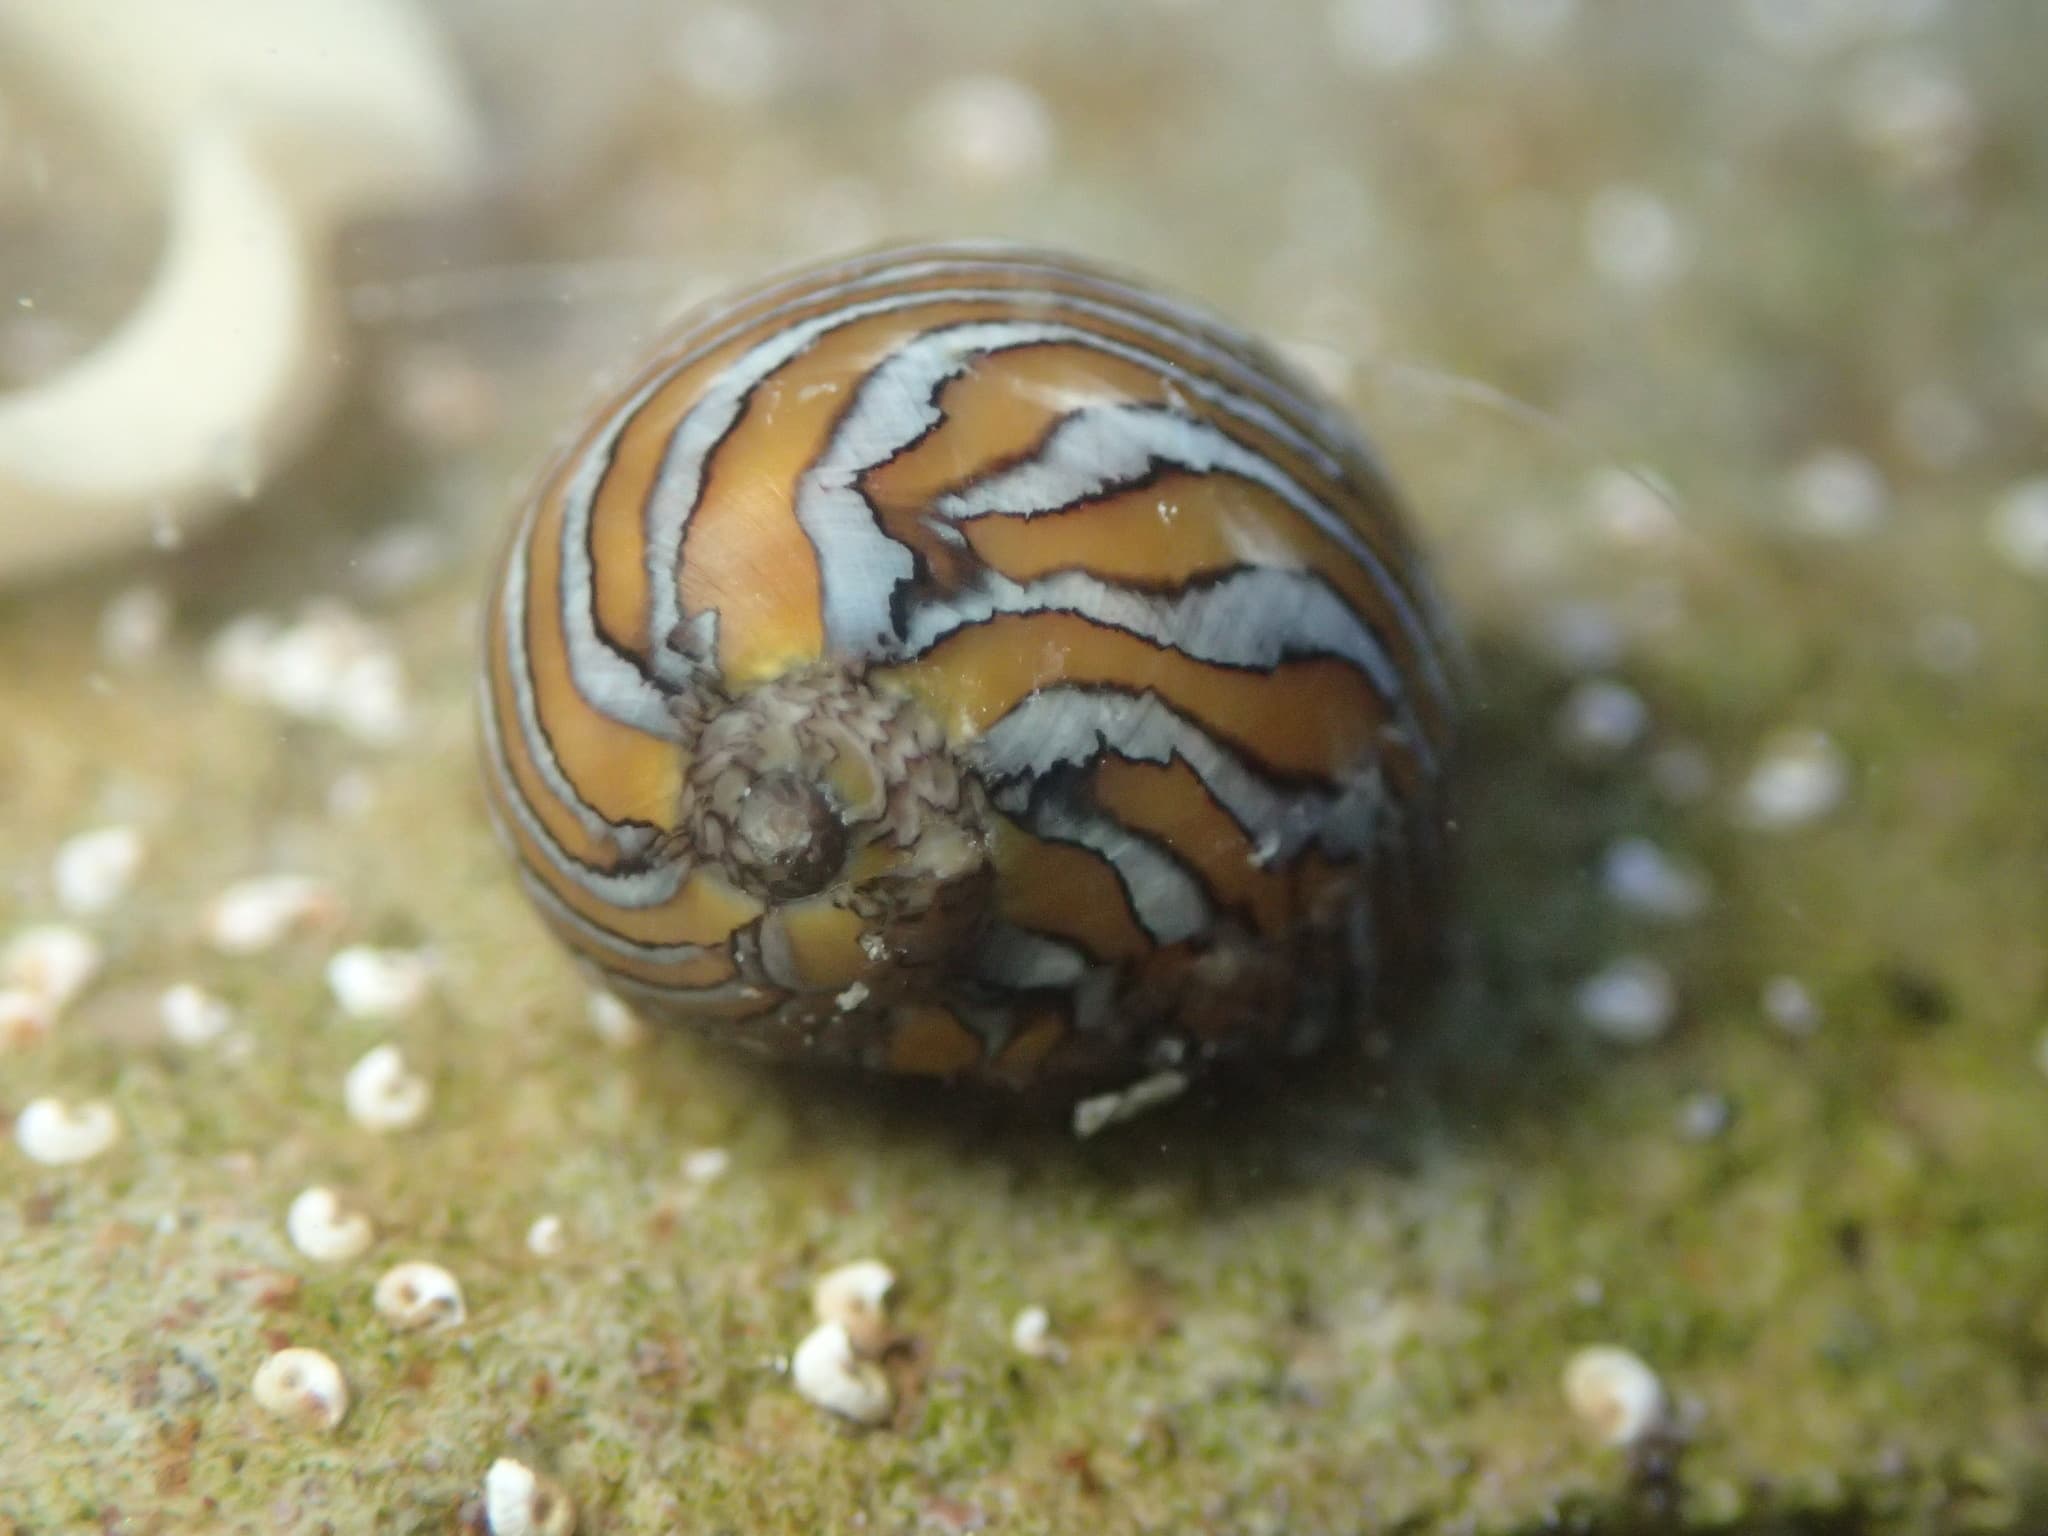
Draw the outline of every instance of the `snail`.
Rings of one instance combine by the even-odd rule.
[[[602,983],[640,1014],[686,1022],[770,1057],[1023,1087],[1309,1052],[1380,1017],[1439,929],[1453,699],[1447,627],[1387,476],[1343,415],[1256,342],[1200,309],[1074,259],[1007,246],[948,244],[887,250],[790,274],[691,316],[588,418],[527,498],[487,594],[480,697],[486,802],[538,913]]]

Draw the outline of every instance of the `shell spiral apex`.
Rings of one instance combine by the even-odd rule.
[[[488,594],[480,702],[487,801],[527,891],[549,926],[623,1000],[771,1055],[1020,1085],[1311,1049],[1372,1020],[1433,940],[1444,859],[1443,786],[1453,709],[1440,612],[1383,471],[1340,413],[1247,337],[1196,308],[1061,256],[952,244],[887,251],[791,274],[690,318],[591,416],[528,498]]]

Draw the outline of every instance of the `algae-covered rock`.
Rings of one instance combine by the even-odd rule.
[[[2047,588],[2002,530],[2048,439],[2045,26],[2032,5],[1346,4],[729,8],[724,23],[680,22],[604,9],[570,45],[569,20],[457,10],[508,164],[499,206],[359,253],[359,395],[349,422],[255,517],[150,558],[5,600],[0,633],[0,938],[61,922],[97,946],[97,974],[60,1009],[0,1011],[0,1531],[482,1530],[489,1470],[505,1458],[574,1501],[580,1531],[2032,1531],[2048,1523],[2047,925]],[[1350,396],[1408,488],[1469,643],[1456,924],[1442,988],[1382,1050],[1308,1071],[1194,1086],[1179,1102],[1080,1144],[1057,1119],[938,1093],[772,1075],[598,1009],[531,915],[490,840],[470,743],[478,594],[516,484],[671,298],[829,246],[909,232],[998,231],[1097,252],[1186,287],[1282,340]],[[897,1280],[854,1364],[887,1384],[888,1420],[864,1429],[806,1402],[789,1375],[821,1275],[872,1258]],[[1573,1412],[1566,1367],[1588,1346],[1624,1349],[1656,1376],[1662,1411],[1623,1443]],[[285,1348],[318,1350],[347,1384],[337,1424],[266,1411],[255,1378]],[[23,1112],[41,1099],[109,1105],[120,1134],[75,1163],[30,1156]],[[128,828],[137,858],[104,904],[75,910],[55,869],[72,838]],[[1670,984],[1657,1028],[1602,1029],[1585,984],[1633,957]],[[289,875],[306,905],[253,946],[217,942],[223,892]],[[405,1330],[375,1304],[379,1280],[408,1262],[446,1271],[460,1310]],[[349,1072],[386,1046],[425,1096],[416,1117],[352,1114]],[[939,93],[970,77],[979,137],[943,153],[918,139]],[[294,1202],[318,1188],[370,1224],[366,1244],[294,1236]],[[366,985],[357,952],[428,957],[400,1005],[358,1008]],[[1645,847],[1691,880],[1686,901],[1644,899]],[[1061,1348],[1020,1350],[1012,1321],[1036,1307]],[[361,663],[341,702],[312,682]]]

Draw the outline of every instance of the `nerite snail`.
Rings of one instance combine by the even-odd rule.
[[[527,890],[551,927],[625,1001],[770,1054],[1020,1085],[1309,1048],[1365,1022],[1435,925],[1452,704],[1438,610],[1384,474],[1342,416],[1250,339],[1201,311],[1064,258],[997,247],[943,246],[888,251],[787,276],[690,319],[589,420],[532,493],[489,593],[482,715],[488,801]]]

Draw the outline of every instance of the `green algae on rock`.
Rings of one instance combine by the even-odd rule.
[[[391,305],[356,334],[366,391],[328,450],[229,536],[6,600],[0,620],[0,937],[63,920],[96,946],[99,970],[42,1028],[0,1045],[0,1521],[20,1530],[437,1532],[481,1520],[490,1468],[506,1458],[560,1484],[587,1534],[707,1530],[1776,1531],[1862,1536],[2042,1529],[2048,1079],[2036,1067],[2048,978],[2039,658],[2048,651],[2044,586],[1991,532],[2013,490],[2041,477],[2038,256],[2046,238],[2042,10],[2029,4],[1641,7],[1440,5],[1434,50],[1398,69],[1328,45],[1328,8],[1047,4],[834,10],[810,32],[755,6],[780,85],[749,107],[629,63],[660,52],[621,12],[579,10],[574,45],[542,49],[500,8],[449,8],[506,103],[507,208],[445,248],[462,281],[411,282],[417,248],[359,253]],[[1221,1100],[1207,1090],[1099,1141],[785,1081],[666,1034],[593,1027],[582,988],[505,885],[471,782],[474,603],[504,493],[646,311],[648,262],[610,264],[557,302],[565,258],[688,249],[677,290],[872,235],[967,224],[1116,255],[1353,360],[1353,391],[1415,495],[1474,649],[1457,964],[1435,1015],[1388,1059]],[[312,597],[343,599],[402,665],[409,709],[391,741],[218,684],[208,643],[248,612],[296,618]],[[785,1372],[823,1269],[880,1254],[904,1284],[891,1425],[853,1433],[803,1400]],[[1678,488],[1683,513],[1656,529],[1603,516],[1585,454],[1403,386],[1379,361],[1427,356],[1532,399]],[[1044,108],[1038,149],[967,178],[905,151],[908,118],[940,83],[998,68]],[[1607,1447],[1569,1415],[1562,1373],[1587,1346],[1622,1346],[1653,1369],[1686,1436],[1676,1454]],[[1781,831],[1749,825],[1742,790],[1762,746],[1783,729],[1824,732],[1846,772],[1828,813]],[[1587,210],[1616,184],[1662,201],[1687,255],[1661,288],[1617,287],[1588,263]],[[1630,951],[1665,966],[1683,1006],[1656,1042],[1623,1050],[1580,1026],[1575,988]],[[248,953],[209,943],[208,907],[245,879],[295,873],[320,882],[323,915]],[[437,985],[404,1019],[352,1019],[325,970],[350,945],[436,952]],[[1883,473],[1887,510],[1855,533],[1815,537],[1787,479],[1832,444]],[[1608,849],[1644,837],[1711,881],[1712,902],[1684,921],[1647,920],[1603,885]],[[319,1350],[347,1382],[347,1417],[318,1434],[263,1411],[251,1383],[280,1347]],[[73,836],[132,826],[149,855],[111,907],[66,917],[52,866]],[[460,1277],[469,1319],[452,1331],[395,1333],[373,1309],[376,1276],[418,1254]],[[91,1162],[45,1166],[17,1151],[21,1112],[40,1098],[111,1104],[123,1135]],[[348,1118],[345,1074],[383,1044],[434,1085],[431,1114],[385,1137]],[[292,1244],[292,1199],[317,1184],[376,1219],[361,1255],[316,1262]],[[450,555],[397,591],[356,565],[392,529],[427,526]],[[486,379],[490,430],[451,433],[406,379]],[[171,615],[159,647],[101,649],[103,616],[146,584]],[[1018,1356],[1012,1322],[1033,1305],[1055,1318],[1064,1366]],[[1702,1092],[1733,1107],[1720,1135],[1689,1139],[1676,1118]],[[1588,685],[1602,688],[1590,741],[1555,736]],[[181,985],[229,1009],[212,1010],[160,1006]],[[684,1171],[700,1149],[726,1153],[722,1178]],[[395,302],[461,291],[459,313]]]

